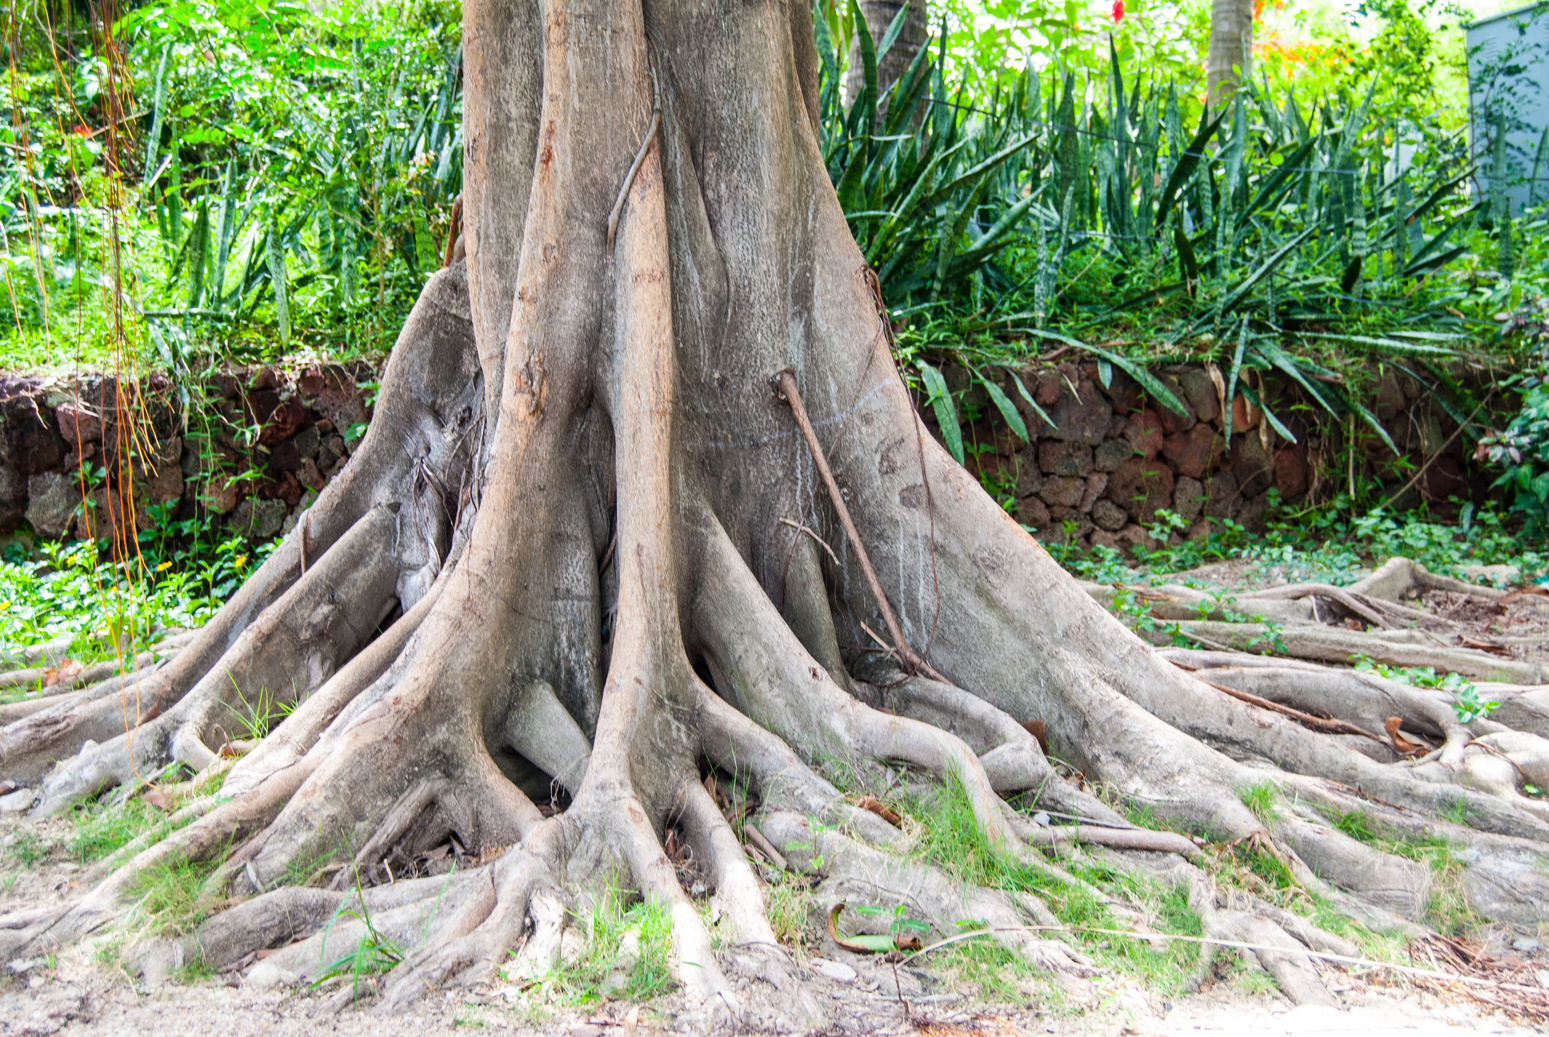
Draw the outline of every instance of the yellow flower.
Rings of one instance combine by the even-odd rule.
[[[169,561],[164,561],[158,565],[155,571],[160,572],[172,567],[173,562]]]
[[[234,564],[235,568],[240,568],[244,566],[249,555],[244,554],[235,559]]]

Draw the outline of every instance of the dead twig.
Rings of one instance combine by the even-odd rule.
[[[895,614],[890,605],[851,517],[804,406],[792,371],[788,369],[776,376],[775,386],[782,399],[790,406],[858,561],[894,643],[893,648],[908,669],[944,683],[952,683],[933,668],[908,645]]]
[[[1191,673],[1203,683],[1229,696],[1252,705],[1287,716],[1317,730],[1329,733],[1359,735],[1386,745],[1387,740],[1356,725],[1337,719],[1324,718],[1245,692],[1206,680],[1197,671],[1185,666],[1178,667]]]

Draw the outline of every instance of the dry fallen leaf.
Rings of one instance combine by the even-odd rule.
[[[623,1027],[624,1037],[633,1037],[638,1024],[639,1014],[639,1007],[638,1005],[631,1008],[623,1020]]]
[[[1022,725],[1038,742],[1042,751],[1047,755],[1048,751],[1046,722],[1040,720],[1025,721]]]
[[[1465,634],[1458,637],[1461,647],[1484,651],[1499,656],[1510,657],[1511,653],[1509,648],[1499,643],[1489,640],[1473,637]]]
[[[145,802],[160,810],[171,810],[174,806],[172,798],[162,790],[154,787],[146,790],[141,797]]]
[[[1402,718],[1394,716],[1387,719],[1385,723],[1385,729],[1395,750],[1402,755],[1409,756],[1420,752],[1426,747],[1403,736],[1400,730],[1402,723]]]
[[[901,826],[901,816],[877,799],[871,796],[863,796],[856,801],[856,805],[877,815],[895,827]]]
[[[57,684],[70,682],[83,671],[84,667],[80,662],[70,659],[64,659],[59,666],[45,670],[44,685],[50,687]]]

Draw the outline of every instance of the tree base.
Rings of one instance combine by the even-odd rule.
[[[1104,611],[927,436],[889,354],[886,318],[827,181],[811,117],[817,82],[807,10],[727,4],[705,15],[594,2],[468,2],[466,239],[411,313],[384,375],[376,418],[356,455],[254,577],[169,665],[129,687],[89,689],[0,729],[0,773],[41,789],[41,813],[154,778],[174,762],[212,779],[239,752],[221,787],[180,809],[167,835],[129,846],[81,899],[0,919],[0,960],[41,955],[128,917],[155,870],[203,863],[209,900],[232,905],[182,940],[139,959],[152,976],[196,959],[217,970],[247,962],[253,982],[315,983],[347,954],[382,966],[381,1005],[390,1009],[444,984],[490,982],[515,949],[524,969],[551,965],[566,909],[628,888],[669,921],[679,983],[706,1011],[739,1014],[729,961],[805,1005],[739,834],[853,904],[904,905],[939,938],[981,919],[1007,951],[1048,970],[1089,968],[1043,898],[948,878],[915,861],[875,800],[933,790],[959,809],[981,857],[1065,897],[1086,897],[1139,932],[1144,918],[1060,863],[1071,842],[1087,844],[1107,869],[1182,895],[1210,937],[1244,945],[1293,999],[1327,999],[1308,953],[1349,945],[1263,898],[1221,890],[1198,865],[1202,840],[1228,847],[1377,931],[1418,932],[1437,879],[1398,844],[1465,838],[1476,851],[1455,877],[1474,909],[1503,920],[1544,916],[1549,821],[1517,780],[1543,759],[1541,731],[1463,728],[1433,702],[1386,684],[1287,666],[1257,672],[1235,657],[1169,656],[1144,644]],[[668,851],[686,845],[720,909],[720,954]],[[1386,759],[1374,724],[1391,708],[1398,732],[1438,741],[1434,759]],[[250,749],[232,731],[263,702],[270,734]],[[429,875],[441,846],[465,866]],[[1137,827],[1117,806],[1174,831]],[[1037,811],[1078,825],[1040,826]]]

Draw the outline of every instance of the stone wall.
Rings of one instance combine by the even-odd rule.
[[[1139,384],[1117,370],[1104,388],[1096,363],[1069,362],[1027,368],[1019,376],[1056,427],[1050,427],[1029,407],[1008,375],[1003,390],[1017,405],[1033,440],[1025,444],[1012,433],[981,387],[970,388],[966,370],[947,368],[948,385],[963,392],[964,442],[977,445],[966,464],[997,493],[1015,517],[1045,541],[1077,540],[1083,547],[1102,543],[1126,552],[1137,543],[1155,546],[1146,530],[1162,508],[1178,513],[1189,526],[1182,536],[1204,536],[1228,517],[1254,532],[1262,531],[1272,489],[1283,502],[1325,501],[1344,489],[1376,478],[1398,511],[1428,501],[1445,513],[1449,500],[1487,499],[1493,474],[1473,467],[1464,437],[1451,435],[1458,428],[1432,392],[1408,374],[1372,369],[1364,398],[1399,449],[1396,454],[1365,423],[1333,420],[1295,383],[1251,373],[1251,386],[1296,440],[1278,434],[1241,392],[1235,395],[1230,443],[1225,436],[1224,388],[1204,365],[1170,366],[1154,371],[1189,411],[1183,416],[1148,399]],[[931,414],[926,423],[939,435]]]
[[[218,528],[265,540],[286,529],[300,509],[344,466],[370,415],[376,369],[362,364],[228,369],[214,372],[195,386],[192,396],[159,373],[132,385],[102,374],[72,378],[0,377],[0,538],[106,536],[132,508],[135,528],[142,532],[175,522],[208,518]]]
[[[1433,395],[1407,374],[1373,370],[1364,396],[1399,448],[1397,455],[1364,425],[1334,421],[1293,384],[1253,376],[1252,385],[1297,439],[1294,443],[1274,432],[1241,393],[1234,401],[1233,436],[1225,438],[1222,388],[1202,366],[1169,366],[1156,372],[1190,411],[1185,417],[1148,400],[1140,386],[1117,370],[1105,388],[1093,363],[1067,362],[1022,370],[1023,382],[1057,427],[1049,427],[1025,402],[1008,376],[1003,388],[1020,409],[1033,440],[1022,444],[963,368],[946,368],[948,383],[962,394],[969,469],[984,480],[1018,519],[1046,540],[1128,548],[1150,540],[1145,528],[1165,508],[1187,521],[1186,536],[1206,535],[1224,517],[1261,531],[1271,488],[1286,502],[1326,500],[1356,479],[1379,478],[1389,487],[1395,509],[1488,497],[1492,473],[1474,469],[1454,423]],[[132,389],[103,376],[53,380],[0,377],[0,537],[104,535],[107,523],[132,505],[138,530],[151,530],[157,523],[210,517],[218,527],[265,539],[287,529],[297,513],[344,465],[370,414],[376,370],[360,364],[237,368],[215,372],[199,385],[191,406],[165,376],[151,376]]]

